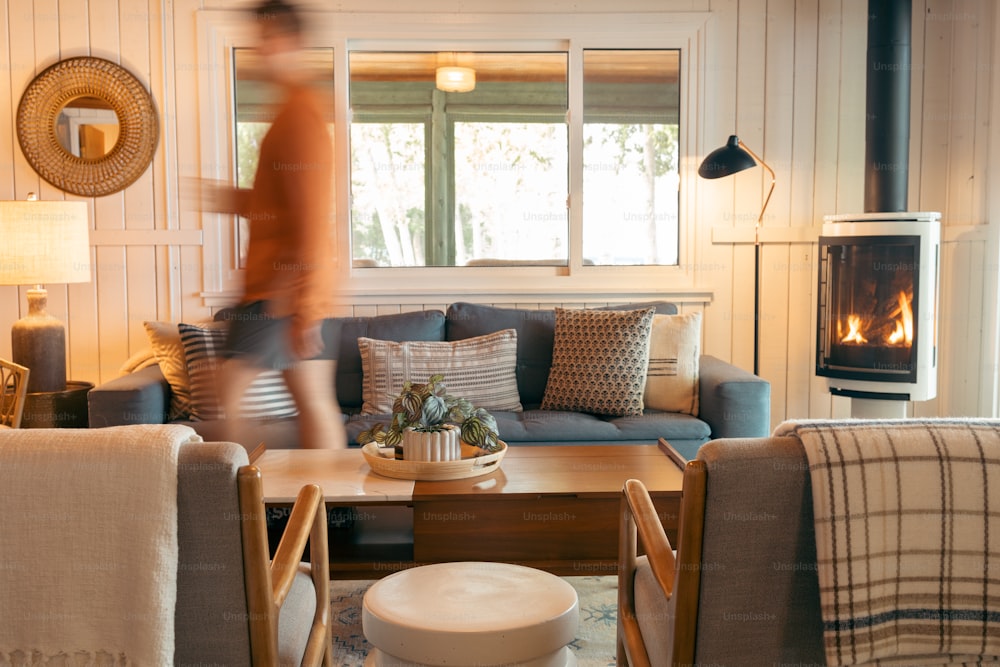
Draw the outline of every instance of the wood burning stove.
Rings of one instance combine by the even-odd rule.
[[[832,394],[862,399],[918,401],[936,397],[936,325],[940,224],[940,213],[870,213],[858,215],[826,216],[819,245],[816,373],[826,378]]]
[[[852,417],[904,417],[905,402],[934,399],[937,385],[936,324],[940,238],[940,213],[907,213],[909,138],[912,4],[910,0],[869,0],[866,105],[865,183],[865,214],[826,216],[819,242],[819,274],[816,373],[826,378],[831,394],[852,397]]]

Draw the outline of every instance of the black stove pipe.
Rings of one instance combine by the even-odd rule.
[[[911,0],[869,0],[867,68],[865,177],[865,213],[906,211],[908,207],[908,181],[911,69]]]

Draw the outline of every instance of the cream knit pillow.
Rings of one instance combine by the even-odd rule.
[[[650,340],[650,349],[644,396],[645,407],[659,410],[697,415],[699,406],[699,368],[701,329],[701,312],[679,315],[654,315]]]

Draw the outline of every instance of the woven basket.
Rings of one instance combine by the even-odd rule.
[[[368,443],[362,447],[362,452],[373,472],[388,477],[399,479],[434,481],[458,479],[485,475],[499,469],[502,460],[507,450],[507,444],[501,441],[501,449],[497,452],[455,461],[411,461],[394,459],[392,448],[381,448],[375,443]]]

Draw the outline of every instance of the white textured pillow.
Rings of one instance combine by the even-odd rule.
[[[221,419],[225,417],[217,390],[217,369],[223,358],[222,354],[225,342],[226,328],[223,323],[196,325],[182,323],[177,325],[184,350],[190,384],[191,402],[190,418],[195,421]],[[298,413],[294,400],[287,388],[280,370],[265,370],[258,375],[244,394],[241,417],[249,419],[280,418],[295,417]]]
[[[654,315],[650,339],[650,349],[644,396],[645,407],[666,411],[697,415],[699,407],[699,368],[701,329],[701,312],[681,315]]]
[[[363,373],[363,414],[388,414],[392,412],[392,405],[406,381],[424,384],[432,375],[440,374],[449,394],[468,400],[477,408],[500,411],[522,411],[516,380],[516,363],[517,341],[515,329],[507,329],[490,334],[451,342],[429,342],[417,341],[397,342],[358,337]]]

